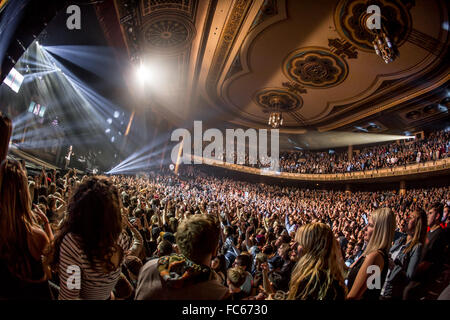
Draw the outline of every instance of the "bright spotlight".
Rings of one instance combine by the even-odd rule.
[[[119,111],[115,111],[114,114],[114,118],[118,118],[120,115]]]
[[[137,75],[138,79],[142,82],[146,82],[150,80],[150,71],[146,65],[142,64],[141,64],[137,70]]]
[[[148,64],[143,64],[143,63],[137,68],[136,73],[137,78],[140,83],[147,83],[154,82],[156,73],[160,73],[159,67],[156,63]]]
[[[111,142],[114,142],[115,141],[115,137],[114,136],[111,138]]]
[[[105,133],[109,133],[111,130],[112,129],[108,128],[105,130]]]
[[[108,124],[111,124],[112,123],[112,119],[110,118],[108,118],[107,121]]]

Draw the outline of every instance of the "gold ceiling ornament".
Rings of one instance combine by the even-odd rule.
[[[349,72],[347,62],[340,56],[334,53],[327,48],[321,47],[302,47],[304,48],[299,48],[288,54],[288,55],[283,62],[283,71],[288,79],[293,82],[298,83],[305,87],[312,88],[328,88],[336,86],[343,82],[347,77]]]
[[[356,59],[358,56],[358,52],[356,48],[349,42],[343,39],[338,38],[334,38],[332,39],[328,39],[328,45],[330,48],[331,52],[335,53],[343,58],[347,57],[349,59]]]
[[[306,94],[307,92],[307,90],[301,85],[295,82],[292,81],[282,82],[282,86],[288,89],[289,91],[299,95],[302,94]]]

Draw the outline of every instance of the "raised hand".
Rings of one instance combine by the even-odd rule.
[[[38,205],[34,204],[33,207],[35,215],[37,219],[40,223],[45,225],[49,224],[49,221],[47,217],[43,211],[42,211]]]

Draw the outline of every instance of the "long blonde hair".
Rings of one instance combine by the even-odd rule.
[[[311,223],[313,224],[304,225],[297,231],[295,239],[302,248],[302,255],[293,270],[289,288],[288,300],[323,299],[328,295],[328,290],[332,289],[333,281],[337,281],[345,291],[343,266],[339,262],[339,252],[338,244],[329,226],[323,223]],[[300,289],[299,287],[302,282],[307,283]]]
[[[381,208],[372,212],[371,215],[374,225],[374,229],[366,248],[362,256],[366,256],[372,252],[379,250],[387,252],[391,248],[394,237],[395,232],[396,222],[395,215],[391,209],[387,208]]]
[[[0,165],[0,258],[4,260],[8,265],[11,272],[21,279],[31,280],[31,261],[32,257],[29,252],[28,237],[35,222],[31,209],[31,203],[26,176],[19,162],[12,160],[4,160]]]

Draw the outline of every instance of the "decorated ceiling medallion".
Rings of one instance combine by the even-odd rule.
[[[154,49],[166,51],[170,51],[182,49],[192,41],[194,34],[194,27],[188,20],[180,16],[174,15],[166,15],[150,19],[149,22],[144,25],[143,30],[144,38],[147,46]]]
[[[254,94],[254,101],[262,108],[264,113],[270,113],[274,111],[285,112],[290,112],[295,111],[299,109],[303,106],[303,99],[297,95],[288,91],[288,90],[281,88],[266,88]]]
[[[345,80],[348,74],[348,66],[344,59],[328,50],[327,48],[313,47],[309,47],[299,49],[291,53],[285,60],[283,69],[287,77],[291,80],[307,87],[320,88],[327,88],[335,86],[339,84]]]
[[[399,0],[341,0],[336,7],[334,17],[336,29],[342,37],[359,49],[369,52],[373,52],[374,47],[372,42],[375,40],[376,34],[373,30],[369,30],[366,23],[371,14],[367,14],[367,9],[369,5],[376,5],[380,7],[381,13],[381,24],[385,30],[389,35],[390,39],[399,47],[407,38],[408,34],[411,30],[412,22],[409,10],[411,6],[410,2]]]

